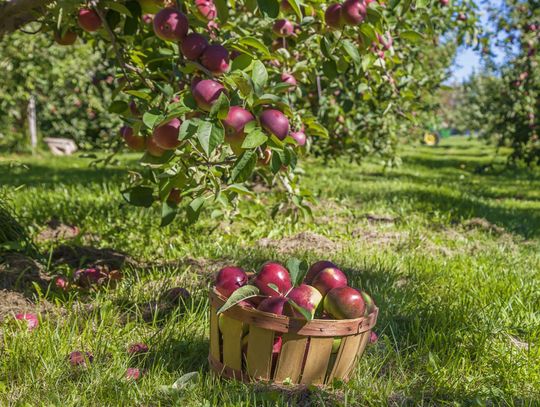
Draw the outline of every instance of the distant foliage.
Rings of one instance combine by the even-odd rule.
[[[115,84],[114,72],[109,68],[101,53],[90,44],[78,44],[68,48],[57,46],[48,34],[41,33],[30,35],[18,32],[4,37],[0,42],[0,150],[22,150],[28,148],[27,123],[27,107],[30,96],[34,95],[36,99],[38,130],[41,137],[65,137],[75,140],[80,148],[86,149],[105,144],[111,135],[111,128],[115,131],[119,123],[118,118],[107,111]]]
[[[512,162],[523,162],[529,165],[540,164],[540,56],[539,52],[540,36],[540,7],[539,2],[507,0],[503,7],[492,10],[494,20],[497,24],[497,32],[507,34],[500,40],[495,40],[492,44],[506,50],[507,54],[504,62],[499,66],[489,59],[489,49],[484,49],[491,71],[471,78],[461,86],[455,88],[451,94],[446,96],[450,122],[458,128],[476,131],[483,137],[494,140],[501,146],[508,146],[512,148],[512,152],[508,159]]]

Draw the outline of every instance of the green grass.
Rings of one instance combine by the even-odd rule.
[[[305,165],[306,183],[320,197],[313,220],[295,223],[279,216],[274,222],[263,215],[273,196],[242,204],[244,218],[232,224],[204,217],[200,223],[188,228],[179,219],[166,228],[158,228],[158,210],[141,210],[125,205],[118,193],[125,179],[124,167],[132,165],[136,156],[123,156],[119,167],[93,170],[83,158],[0,157],[0,184],[18,188],[12,199],[20,217],[31,224],[34,235],[52,216],[81,228],[81,235],[67,243],[114,249],[127,253],[136,261],[124,267],[124,279],[116,289],[64,297],[44,290],[38,300],[52,304],[37,330],[26,333],[7,319],[0,327],[3,331],[0,347],[0,404],[59,405],[336,405],[540,405],[540,172],[526,169],[506,169],[491,148],[470,139],[445,139],[438,148],[411,146],[402,148],[403,167],[385,170],[375,161],[360,166],[341,160],[331,162],[311,161]],[[253,270],[268,258],[284,261],[293,254],[311,261],[329,257],[347,272],[353,285],[371,292],[381,310],[376,330],[380,339],[366,351],[351,382],[322,390],[286,391],[217,380],[207,372],[208,327],[206,291],[210,274],[225,263],[235,263]],[[165,289],[178,285],[190,288],[194,297],[184,306],[153,313],[147,312]],[[93,351],[95,361],[88,369],[73,370],[66,361],[66,355],[75,348]],[[191,370],[200,372],[199,380],[174,395],[159,390]],[[147,341],[152,351],[142,360],[130,360],[125,351],[128,342]],[[303,251],[291,238],[307,230],[332,241],[306,242]],[[144,366],[147,375],[136,384],[123,380],[126,367]],[[37,244],[46,257],[60,242],[44,242]],[[367,215],[390,215],[394,222],[372,221]],[[49,273],[72,271],[66,266],[49,266]],[[33,287],[13,287],[29,296]],[[263,238],[277,245],[259,245]]]

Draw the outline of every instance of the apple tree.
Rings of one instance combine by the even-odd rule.
[[[476,40],[474,4],[466,0],[450,5],[448,1],[393,0],[389,3],[370,0],[348,0],[338,3],[316,0],[212,0],[162,1],[157,0],[93,1],[60,0],[48,1],[16,0],[0,3],[0,35],[31,21],[65,47],[79,40],[105,45],[108,57],[117,61],[117,85],[109,110],[119,115],[124,123],[119,132],[118,141],[141,153],[140,171],[131,174],[131,187],[123,192],[125,199],[135,205],[148,207],[158,200],[162,207],[162,224],[168,224],[180,210],[188,220],[195,221],[206,206],[234,207],[240,196],[253,196],[250,182],[255,174],[271,185],[280,185],[281,200],[274,210],[293,207],[297,213],[308,215],[313,197],[299,185],[298,158],[313,147],[321,154],[365,154],[374,149],[386,149],[399,132],[407,128],[401,122],[413,119],[424,95],[440,82],[444,66],[439,60],[431,61],[430,55],[441,35],[444,42]]]

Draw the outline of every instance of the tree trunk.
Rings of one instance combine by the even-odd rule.
[[[27,111],[28,125],[30,137],[30,141],[33,155],[35,154],[37,146],[37,122],[36,115],[35,98],[32,94],[29,101]]]

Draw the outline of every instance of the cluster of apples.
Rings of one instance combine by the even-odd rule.
[[[183,56],[188,60],[198,63],[211,74],[212,79],[206,79],[196,76],[191,81],[191,93],[199,109],[208,113],[221,95],[227,92],[224,86],[216,79],[229,70],[230,53],[222,44],[210,44],[205,36],[196,32],[189,33],[189,21],[185,14],[175,7],[166,7],[157,12],[153,20],[153,29],[156,36],[162,40],[178,42]],[[120,134],[131,148],[137,151],[146,150],[151,155],[158,157],[162,156],[167,150],[174,150],[179,147],[181,143],[178,139],[182,119],[174,118],[154,129],[151,137],[146,139],[135,134],[133,128],[127,126],[121,127]],[[239,156],[242,152],[242,145],[245,138],[245,126],[256,120],[255,116],[248,110],[240,106],[231,106],[227,116],[222,122],[225,130],[225,139],[230,145],[234,153]],[[290,134],[300,147],[306,143],[306,137],[303,129],[299,131],[290,133],[290,126],[288,118],[279,110],[271,108],[266,108],[259,115],[258,120],[262,128],[282,141]],[[214,3],[210,1],[196,0],[197,11],[211,21],[215,17],[217,12]],[[282,81],[296,87],[296,80],[293,75],[285,72],[282,76]],[[270,160],[271,150],[266,150],[261,164],[268,164]],[[131,111],[140,114],[135,107],[130,106]],[[191,117],[199,116],[199,112],[192,112]]]
[[[291,277],[288,270],[281,264],[274,262],[265,263],[260,270],[252,279],[251,284],[259,288],[260,296],[240,301],[240,306],[252,307],[265,312],[299,318],[304,318],[298,307],[308,312],[312,318],[317,316],[326,319],[352,319],[368,315],[374,310],[375,304],[372,298],[365,292],[349,287],[346,275],[333,263],[329,261],[318,261],[310,267],[302,283],[296,287],[292,286]],[[248,284],[249,276],[241,267],[225,267],[218,272],[215,282],[215,288],[222,295],[228,298],[239,288]]]
[[[367,6],[374,0],[347,0],[342,3],[334,3],[327,8],[325,12],[325,21],[328,26],[333,29],[341,29],[347,25],[355,26],[363,22],[367,15]]]

